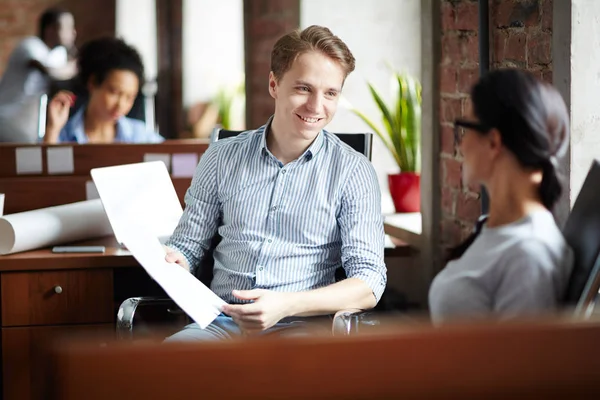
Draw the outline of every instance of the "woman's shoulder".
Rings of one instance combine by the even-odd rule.
[[[145,122],[137,119],[126,117],[122,117],[118,123],[118,128],[117,141],[121,142],[136,143],[158,143],[164,141],[164,139],[161,135],[147,127]]]

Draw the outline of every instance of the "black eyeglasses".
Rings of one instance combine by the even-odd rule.
[[[460,145],[463,135],[464,137],[465,128],[477,131],[477,132],[484,133],[488,132],[490,128],[482,124],[477,122],[460,119],[456,119],[454,123],[454,137],[456,145]]]

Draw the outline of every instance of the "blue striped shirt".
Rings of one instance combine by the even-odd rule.
[[[379,186],[374,169],[368,159],[326,131],[322,130],[309,148],[296,160],[284,165],[273,156],[266,146],[265,133],[270,123],[258,129],[242,133],[238,136],[213,143],[202,156],[185,197],[186,206],[182,218],[167,245],[180,251],[186,258],[193,272],[210,246],[211,239],[218,233],[222,238],[214,252],[214,276],[210,288],[227,303],[242,302],[232,296],[232,290],[264,289],[291,292],[308,291],[333,284],[335,270],[342,265],[347,276],[363,280],[372,290],[378,302],[386,285],[386,269],[383,258],[384,235]]]

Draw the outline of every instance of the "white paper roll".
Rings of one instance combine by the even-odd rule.
[[[113,233],[100,199],[79,202],[7,215],[0,219],[0,255],[9,254],[87,239],[112,235]]]

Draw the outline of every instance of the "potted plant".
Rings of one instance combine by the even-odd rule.
[[[362,119],[375,133],[383,142],[394,158],[400,170],[398,174],[388,174],[389,189],[397,213],[420,212],[420,175],[421,159],[420,148],[421,126],[421,87],[418,80],[408,75],[395,72],[393,81],[393,98],[389,105],[385,103],[382,97],[372,84],[368,83],[369,90],[382,116],[383,128],[376,124],[362,112],[352,108],[352,112]]]

